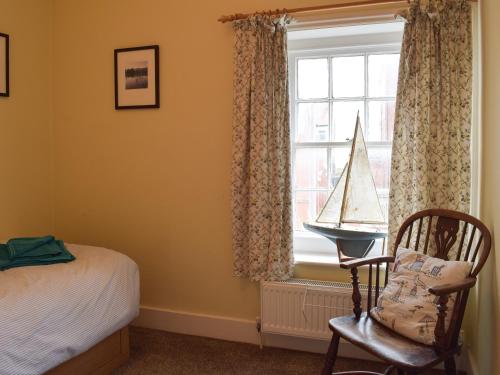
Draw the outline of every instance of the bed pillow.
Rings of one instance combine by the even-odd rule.
[[[421,343],[431,346],[435,338],[434,333],[437,320],[437,310],[436,305],[438,298],[427,291],[429,288],[446,284],[459,282],[468,277],[473,263],[460,261],[447,261],[422,254],[409,249],[400,247],[397,252],[393,272],[390,273],[388,283],[378,299],[377,304],[371,311],[372,317],[384,325],[404,336]],[[452,294],[449,299],[445,327],[449,327],[449,318],[455,302],[456,295]]]

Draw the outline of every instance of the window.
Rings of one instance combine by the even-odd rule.
[[[399,58],[400,41],[402,26],[387,24],[328,29],[329,36],[304,38],[299,33],[311,35],[311,31],[291,32],[289,61],[290,67],[292,143],[294,225],[296,255],[307,253],[335,253],[333,244],[317,235],[303,229],[303,222],[315,220],[339,178],[349,156],[351,139],[354,132],[356,114],[359,113],[369,156],[370,165],[381,204],[387,219],[390,172],[390,162]]]

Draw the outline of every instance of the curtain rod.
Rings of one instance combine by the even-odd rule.
[[[269,10],[257,12],[249,14],[242,14],[238,13],[230,15],[221,16],[217,21],[224,23],[244,19],[256,14],[267,15],[276,15],[284,13],[290,14],[297,13],[316,12],[314,11],[328,10],[371,5],[398,3],[405,0],[361,0],[359,1],[355,1],[344,3],[331,4],[327,5],[305,7],[299,8],[292,8],[288,9],[286,8],[273,10]],[[468,1],[475,2],[479,0],[470,0]]]

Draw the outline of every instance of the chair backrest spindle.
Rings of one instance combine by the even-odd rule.
[[[462,234],[459,246],[457,252],[456,261],[460,260],[461,255],[465,238],[466,236],[468,225],[467,221],[466,223],[465,221]]]
[[[370,316],[371,314],[370,309],[371,311],[372,301],[372,264],[369,265],[368,285],[367,305],[367,315]],[[376,305],[377,301],[375,301],[375,303]]]
[[[429,216],[428,223],[427,232],[426,234],[425,245],[423,253],[426,254],[427,254],[429,242],[431,232],[432,222],[432,216]]]
[[[473,227],[471,232],[470,237],[468,240],[468,244],[466,252],[464,258],[465,262],[468,258],[469,259],[470,250],[471,250],[475,234],[476,230],[476,227]]]
[[[474,263],[476,259],[478,253],[483,240],[483,234],[480,235],[480,236],[477,244],[472,257],[470,261]]]
[[[422,216],[419,220],[419,224],[418,227],[416,240],[415,247],[415,251],[418,251],[419,244],[421,232],[423,219]]]
[[[388,283],[388,279],[390,270],[390,263],[388,262],[386,262],[385,278],[384,283],[384,288],[386,287]]]
[[[408,234],[406,245],[407,249],[409,247],[411,239],[412,232],[413,226],[413,221],[410,225],[409,229]]]

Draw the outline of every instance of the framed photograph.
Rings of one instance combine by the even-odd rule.
[[[6,34],[0,33],[0,96],[9,97],[9,36]]]
[[[135,47],[131,48],[115,49],[114,56],[115,92],[115,109],[160,108],[159,97],[159,45],[150,45],[152,46]]]

